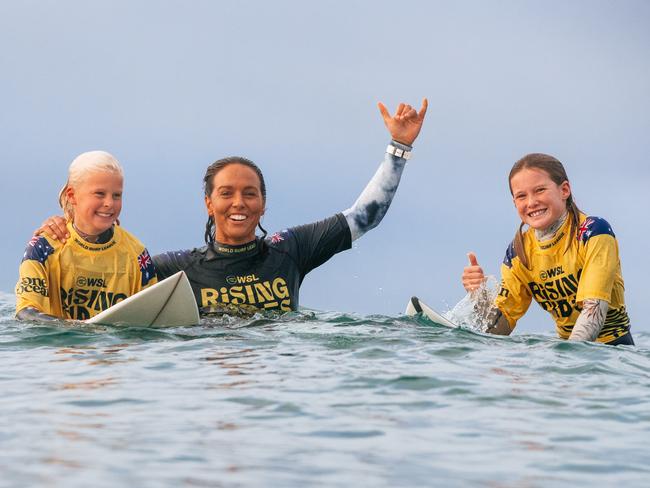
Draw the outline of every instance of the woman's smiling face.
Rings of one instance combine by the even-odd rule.
[[[510,185],[515,206],[522,222],[537,230],[543,230],[548,228],[561,217],[567,210],[566,202],[571,194],[570,184],[567,180],[558,185],[550,177],[546,171],[535,168],[524,168],[513,175],[510,181]]]
[[[216,228],[215,240],[220,243],[231,245],[239,245],[255,240],[255,230],[265,210],[265,202],[262,194],[260,180],[256,172],[244,164],[232,163],[224,167],[213,176],[213,189],[210,195],[205,197],[206,206],[209,214],[213,217]]]

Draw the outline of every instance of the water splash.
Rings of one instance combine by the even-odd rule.
[[[495,276],[488,275],[482,285],[476,290],[470,292],[464,297],[450,310],[444,314],[446,318],[462,327],[470,329],[474,331],[486,333],[488,327],[492,325],[493,320],[490,312],[499,290],[499,283]]]

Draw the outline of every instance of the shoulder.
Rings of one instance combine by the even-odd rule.
[[[283,229],[283,230],[275,232],[269,236],[265,237],[264,242],[271,248],[281,248],[286,247],[289,241],[290,241],[295,237],[295,233],[293,229]]]
[[[577,232],[577,240],[584,244],[593,237],[600,235],[609,235],[615,238],[615,235],[611,226],[608,221],[603,218],[595,216],[587,216],[581,223]]]
[[[306,224],[295,226],[275,233],[270,239],[275,237],[275,241],[286,240],[291,238],[298,239],[306,236],[319,235],[326,233],[332,233],[349,232],[349,227],[346,219],[343,213],[338,213],[321,220]]]
[[[140,251],[145,248],[145,245],[136,237],[131,233],[123,228],[119,226],[114,226],[114,238],[125,245],[131,247],[139,252]]]
[[[156,267],[160,267],[167,264],[184,265],[190,264],[191,262],[199,260],[206,256],[207,246],[190,250],[183,250],[169,251],[158,254],[152,258]]]
[[[34,260],[44,264],[50,255],[52,255],[60,245],[58,241],[50,242],[45,236],[34,236],[27,244],[23,256],[22,261],[30,260]]]
[[[191,259],[198,256],[205,256],[207,250],[206,246],[202,248],[188,249],[183,250],[167,251],[153,257],[156,259],[165,259],[170,260],[187,259]]]
[[[503,264],[509,268],[512,268],[513,264],[512,262],[513,260],[517,255],[516,253],[514,240],[512,241],[511,241],[506,250],[505,255],[503,262]]]

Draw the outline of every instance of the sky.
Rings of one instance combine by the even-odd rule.
[[[269,195],[263,225],[271,231],[319,220],[350,207],[375,171],[390,139],[375,104],[380,100],[393,109],[401,101],[417,105],[427,96],[430,109],[390,211],[380,226],[306,277],[301,290],[301,306],[359,314],[401,315],[410,296],[416,295],[433,307],[445,311],[465,295],[459,279],[469,250],[475,252],[486,273],[496,275],[519,222],[508,190],[507,175],[512,164],[527,152],[546,152],[565,163],[577,204],[586,212],[609,220],[619,241],[628,310],[635,330],[649,331],[650,302],[645,268],[639,264],[647,254],[650,169],[650,3],[646,1],[358,1],[306,2],[293,0],[225,2],[214,0],[114,0],[107,2],[81,0],[0,0],[0,202],[6,226],[1,238],[0,291],[13,292],[22,252],[34,229],[49,215],[58,214],[57,193],[65,182],[69,163],[81,152],[102,148],[118,157],[126,172],[122,225],[143,241],[152,253],[202,246],[206,216],[201,185],[205,168],[216,159],[232,155],[248,156],[264,170]],[[552,320],[534,304],[516,328],[520,332],[553,332]]]

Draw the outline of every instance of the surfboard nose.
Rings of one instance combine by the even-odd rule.
[[[422,312],[422,308],[421,308],[419,299],[415,296],[412,296],[407,305],[405,313],[408,316],[413,316],[417,314]]]

